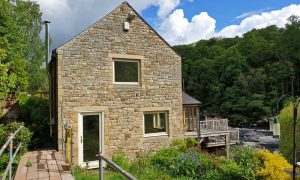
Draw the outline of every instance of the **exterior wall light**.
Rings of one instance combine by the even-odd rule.
[[[127,17],[126,21],[124,23],[124,31],[129,31],[130,27],[130,24],[129,23],[133,21],[131,20],[134,20],[136,16],[134,12],[132,11],[131,10]]]

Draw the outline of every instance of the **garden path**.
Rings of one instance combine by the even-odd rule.
[[[41,150],[37,151],[33,151],[29,152],[22,156],[17,169],[14,179],[18,180],[45,179],[50,180],[74,180],[74,179],[69,170],[68,166],[65,161],[62,154],[61,153],[56,151],[57,150]]]

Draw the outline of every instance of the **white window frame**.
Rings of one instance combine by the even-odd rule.
[[[117,58],[113,58],[113,84],[134,85],[140,85],[141,69],[141,63],[140,61],[142,60],[138,59],[127,59]],[[136,63],[137,61],[138,65],[138,82],[116,82],[115,79],[115,64],[116,60],[118,62],[134,62]]]
[[[169,119],[168,112],[164,111],[156,111],[152,112],[144,112],[143,115],[143,133],[144,137],[148,137],[163,136],[167,136],[169,135],[168,131],[169,133]],[[166,132],[150,133],[145,133],[145,114],[158,114],[160,113],[164,113],[166,118]],[[161,119],[157,120],[160,121],[160,120]],[[159,114],[158,117],[159,119]]]

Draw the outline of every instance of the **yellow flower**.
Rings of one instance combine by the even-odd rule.
[[[285,169],[292,168],[292,167],[287,161],[284,157],[279,154],[275,153],[271,153],[270,151],[266,150],[259,150],[256,155],[260,160],[262,164],[263,168],[257,171],[257,174],[265,179],[270,180],[275,180],[273,179],[280,180],[286,180],[291,179],[291,176],[284,171]]]

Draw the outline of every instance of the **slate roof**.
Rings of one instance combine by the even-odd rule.
[[[182,93],[182,104],[185,105],[198,105],[202,104],[202,103],[189,95],[187,93],[183,92]]]

